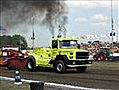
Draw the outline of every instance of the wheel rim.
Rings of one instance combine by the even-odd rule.
[[[28,68],[31,69],[32,69],[32,66],[30,62],[28,62]]]
[[[63,66],[62,65],[60,62],[57,66],[57,70],[60,71],[62,71]]]

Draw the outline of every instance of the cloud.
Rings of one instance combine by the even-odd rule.
[[[84,16],[80,16],[76,18],[75,21],[78,22],[83,22],[87,21],[87,18],[83,17]]]
[[[75,19],[75,21],[80,23],[89,21],[91,24],[91,25],[98,26],[96,25],[100,26],[98,25],[105,26],[106,26],[109,19],[106,15],[100,14],[96,14],[91,17],[87,18],[83,16],[80,16]]]
[[[96,1],[91,0],[93,1],[84,0],[86,1],[82,0],[84,1],[80,0],[76,1],[71,0],[67,0],[64,2],[68,5],[66,6],[72,7],[76,7],[89,8],[96,8],[101,7],[110,8],[111,6],[111,1],[110,0],[104,1],[106,0],[98,1],[94,0]],[[113,1],[113,6],[119,6],[118,0],[116,1],[117,0]]]
[[[100,22],[98,23],[93,23],[90,25],[97,26],[106,26],[108,24],[105,22]]]
[[[105,26],[106,25],[109,18],[106,16],[102,14],[94,14],[96,15],[92,16],[90,20],[91,20],[93,26],[94,25],[101,25]]]

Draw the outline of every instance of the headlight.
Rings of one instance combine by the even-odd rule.
[[[92,64],[92,61],[89,61],[89,64]]]

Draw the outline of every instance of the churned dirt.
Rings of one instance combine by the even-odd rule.
[[[119,61],[100,61],[98,62],[94,62],[92,66],[87,68],[86,72],[84,73],[79,73],[75,71],[77,70],[69,70],[65,73],[63,74],[56,73],[54,70],[50,69],[41,69],[39,70],[34,72],[30,72],[26,70],[20,70],[20,74],[21,78],[26,79],[30,79],[39,81],[50,82],[65,84],[73,85],[82,87],[102,89],[108,89],[115,90],[119,89]],[[8,70],[7,68],[1,67],[0,70],[0,76],[3,76],[14,77],[15,70]]]

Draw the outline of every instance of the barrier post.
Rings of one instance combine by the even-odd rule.
[[[22,83],[20,75],[19,76],[19,71],[15,71],[15,80],[14,84],[19,85],[23,84]]]
[[[31,82],[30,85],[30,89],[33,90],[44,90],[44,82]]]

